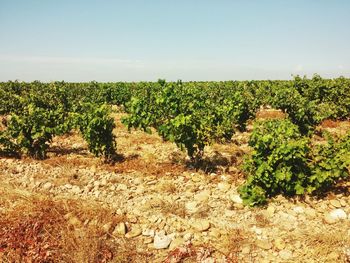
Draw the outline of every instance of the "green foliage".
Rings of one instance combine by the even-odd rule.
[[[18,148],[16,144],[10,140],[8,134],[7,136],[7,132],[1,131],[0,132],[0,153],[12,154],[17,152],[18,150]]]
[[[248,175],[247,181],[239,190],[245,204],[252,205],[257,205],[265,203],[268,198],[280,194],[290,196],[326,190],[340,179],[344,179],[349,175],[350,155],[350,135],[341,140],[335,141],[329,136],[327,142],[324,144],[313,146],[310,141],[310,138],[301,135],[297,126],[288,120],[271,120],[256,122],[249,141],[249,145],[253,148],[253,152],[247,157],[244,163],[244,170]]]
[[[254,149],[250,159],[246,159],[244,169],[249,175],[246,185],[240,190],[245,202],[251,205],[259,204],[263,203],[266,198],[281,193],[288,195],[303,194],[306,186],[307,176],[309,173],[309,169],[307,165],[307,155],[309,151],[308,144],[308,140],[301,137],[297,126],[292,123],[288,120],[271,120],[256,123],[252,134],[250,138],[249,144]]]
[[[12,114],[6,131],[7,137],[7,141],[17,145],[18,147],[22,149],[31,156],[35,158],[42,159],[46,157],[46,149],[48,148],[48,144],[55,135],[63,134],[67,129],[65,119],[66,113],[58,110],[52,111],[40,108],[30,103],[29,105],[25,106],[21,114]]]
[[[214,142],[224,143],[230,139],[237,129],[244,130],[248,120],[254,118],[256,112],[260,107],[269,105],[285,112],[293,124],[297,126],[302,136],[310,134],[320,122],[326,119],[348,119],[350,114],[350,80],[342,77],[334,79],[323,79],[316,74],[312,79],[296,76],[292,81],[236,81],[214,82],[167,82],[161,79],[156,82],[122,83],[99,83],[94,81],[87,83],[68,83],[62,82],[42,83],[38,81],[27,83],[15,81],[0,83],[0,114],[14,119],[7,131],[2,132],[0,143],[3,149],[17,148],[43,159],[48,145],[53,136],[65,133],[76,127],[77,121],[73,118],[88,119],[87,112],[94,115],[89,108],[85,113],[85,105],[92,104],[96,110],[104,104],[122,105],[129,116],[122,121],[129,129],[135,128],[150,132],[152,127],[166,140],[173,141],[177,146],[186,151],[192,160],[200,160],[206,146]],[[326,154],[326,149],[317,150],[306,142],[307,155]],[[109,155],[107,150],[95,150],[95,155]],[[297,151],[304,151],[291,145],[285,146],[292,152],[283,154],[293,154],[291,148]],[[106,141],[94,145],[112,149]],[[90,124],[97,129],[101,129],[98,124]],[[318,170],[317,166],[313,168],[308,164],[310,170]],[[45,119],[35,118],[34,113]],[[94,137],[92,133],[85,138]],[[106,118],[102,123],[109,123]],[[95,132],[102,136],[103,132]],[[300,137],[303,141],[309,139]],[[277,164],[269,163],[273,167]],[[15,138],[16,133],[20,138]]]
[[[311,191],[319,190],[318,191],[326,189],[333,185],[336,181],[347,178],[349,174],[350,162],[350,133],[343,138],[338,138],[334,139],[328,134],[324,132],[324,136],[327,142],[322,144],[317,145],[313,148],[312,157],[312,162],[310,163],[311,169],[311,174],[309,178],[309,182],[312,187],[310,190]]]
[[[46,157],[46,152],[54,136],[65,134],[74,128],[79,127],[84,137],[88,141],[90,151],[97,156],[101,155],[108,159],[115,153],[115,138],[112,132],[114,125],[114,120],[109,117],[110,112],[107,106],[102,106],[97,100],[102,100],[101,96],[95,100],[89,96],[81,95],[82,92],[77,90],[75,84],[69,84],[62,82],[56,82],[48,84],[37,82],[29,83],[9,82],[4,84],[0,85],[0,97],[2,100],[0,104],[0,114],[7,115],[8,123],[6,129],[0,132],[0,151],[5,152],[23,152],[35,158],[42,159]],[[98,87],[98,83],[91,83],[88,88]]]
[[[106,160],[110,160],[114,157],[116,152],[116,148],[115,135],[113,134],[113,130],[115,127],[114,119],[110,115],[110,108],[106,105],[97,106],[94,104],[85,104],[83,107],[83,113],[76,116],[76,124],[82,134],[84,139],[87,141],[90,152],[97,156],[103,156]]]
[[[129,116],[123,119],[123,123],[129,128],[138,128],[149,132],[151,128],[155,128],[159,134],[166,140],[174,142],[180,149],[186,150],[192,161],[196,162],[202,159],[205,146],[209,145],[215,140],[221,141],[230,139],[234,132],[235,125],[240,126],[244,126],[245,121],[250,117],[248,107],[243,98],[240,92],[232,90],[211,89],[211,87],[204,87],[195,83],[167,83],[160,79],[156,84],[146,87],[146,91],[142,96],[132,98],[128,106]]]

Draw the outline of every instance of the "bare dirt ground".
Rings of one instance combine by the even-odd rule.
[[[287,199],[281,196],[272,199],[266,207],[253,208],[243,207],[236,188],[245,180],[239,169],[243,154],[250,150],[247,144],[249,133],[236,134],[230,143],[208,147],[203,168],[197,171],[187,165],[185,156],[174,144],[165,142],[156,134],[147,134],[140,131],[129,131],[119,122],[123,114],[117,113],[116,118],[117,127],[115,131],[120,161],[112,165],[106,164],[89,154],[85,143],[76,133],[54,139],[47,159],[42,161],[27,158],[17,159],[2,156],[0,162],[0,262],[7,262],[350,262],[350,183],[344,181],[322,198]],[[323,128],[334,132],[343,131],[349,128],[349,122],[329,122],[323,123]],[[266,113],[259,116],[265,118],[280,113]]]

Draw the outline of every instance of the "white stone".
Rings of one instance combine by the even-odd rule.
[[[224,192],[228,191],[231,187],[231,185],[227,183],[223,182],[219,182],[217,188],[218,186],[218,189]]]
[[[293,211],[298,214],[300,214],[304,213],[304,208],[300,206],[297,206],[293,208]]]
[[[186,211],[187,209],[190,213],[194,213],[197,212],[198,208],[198,206],[197,202],[193,201],[191,202],[189,202],[185,204],[185,205]]]
[[[335,209],[331,211],[330,214],[331,217],[336,220],[346,219],[347,217],[347,215],[343,209]]]
[[[45,190],[50,190],[52,187],[52,183],[48,182],[47,182],[41,187]]]
[[[71,190],[71,192],[75,194],[79,194],[81,191],[80,187],[76,185],[74,185]]]
[[[199,202],[204,202],[208,201],[208,200],[210,196],[210,191],[208,190],[204,190],[206,191],[203,191],[195,195],[194,198],[196,200]]]
[[[238,194],[234,194],[230,196],[231,201],[235,203],[242,204],[243,202],[243,201],[239,195]]]
[[[68,189],[71,189],[72,187],[72,185],[70,184],[65,184],[64,187]]]
[[[168,248],[172,240],[171,237],[167,236],[164,232],[158,232],[154,237],[154,243],[153,243],[155,248],[158,249],[164,249]]]
[[[103,186],[107,185],[107,180],[104,178],[103,178],[100,183],[101,186]]]
[[[183,237],[185,241],[190,241],[193,237],[193,233],[187,232],[189,233],[186,233]]]
[[[208,230],[210,227],[210,223],[209,221],[204,219],[199,219],[201,220],[197,220],[193,222],[192,227],[196,230],[200,232],[202,232]]]
[[[293,256],[292,252],[288,250],[281,250],[279,253],[279,257],[284,260],[288,260],[292,258]]]

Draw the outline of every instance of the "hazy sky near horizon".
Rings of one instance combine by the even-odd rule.
[[[292,74],[310,75],[317,73],[324,77],[350,76],[350,0],[175,0],[49,0],[0,0],[0,81],[19,79],[25,81],[39,80],[44,81],[60,80],[71,81],[132,81],[165,79],[170,80],[232,80],[255,79],[290,79]]]

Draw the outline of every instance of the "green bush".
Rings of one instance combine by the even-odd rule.
[[[313,147],[312,158],[311,156],[312,162],[310,163],[311,173],[309,180],[310,187],[309,191],[319,191],[324,190],[328,188],[333,185],[336,181],[347,178],[349,174],[350,160],[350,133],[342,138],[333,138],[328,134],[324,132],[324,136],[326,140],[326,143],[317,145]]]
[[[81,114],[76,115],[76,124],[81,132],[84,139],[88,143],[89,151],[96,156],[103,156],[107,161],[112,160],[116,153],[116,145],[115,136],[113,133],[113,129],[115,128],[115,124],[114,120],[110,115],[110,107],[106,105],[102,105],[98,106],[94,104],[87,103],[82,107],[83,111]]]
[[[301,137],[298,127],[288,120],[271,120],[269,121],[263,121],[255,123],[254,129],[250,138],[249,145],[254,148],[251,156],[245,160],[244,169],[249,175],[246,184],[240,189],[243,199],[246,204],[255,205],[264,203],[268,197],[281,193],[288,195],[299,194],[304,193],[305,184],[309,173],[309,169],[307,165],[307,155],[310,150],[308,146],[308,140]]]
[[[184,84],[180,81],[176,83],[167,83],[163,81],[159,81],[152,86],[148,86],[143,96],[132,98],[128,106],[129,116],[123,119],[123,123],[129,128],[138,128],[149,132],[151,127],[156,129],[160,136],[165,140],[173,142],[182,150],[186,150],[188,155],[195,164],[202,159],[205,146],[209,145],[214,141],[222,141],[229,140],[234,133],[235,126],[244,126],[246,121],[251,115],[241,93],[237,91],[233,91],[216,89],[212,90],[208,87],[191,83]]]
[[[259,205],[267,202],[267,198],[280,194],[288,196],[299,195],[306,193],[314,193],[320,191],[324,191],[341,179],[345,178],[349,175],[350,155],[350,135],[336,141],[329,136],[324,144],[316,145],[312,145],[310,138],[301,135],[297,126],[288,120],[270,120],[256,122],[250,138],[249,144],[253,149],[252,153],[246,157],[243,167],[248,176],[246,183],[240,187],[239,191],[245,204],[252,205]]]
[[[42,159],[46,157],[46,151],[48,147],[48,143],[52,140],[53,136],[65,133],[67,129],[65,120],[66,113],[59,110],[48,110],[37,107],[30,103],[29,105],[25,106],[21,114],[12,114],[6,131],[4,133],[6,137],[5,145],[17,145],[17,148],[21,149],[29,155],[35,158]]]

